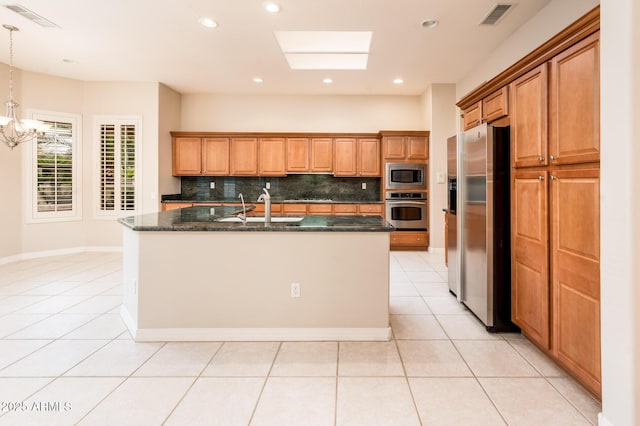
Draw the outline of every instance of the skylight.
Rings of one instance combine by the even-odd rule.
[[[371,40],[372,32],[343,31],[276,31],[275,36],[286,59],[291,69],[314,70],[361,70],[366,69]]]

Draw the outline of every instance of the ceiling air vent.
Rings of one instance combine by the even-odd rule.
[[[484,19],[479,25],[496,25],[507,13],[515,5],[511,3],[500,3],[495,5]]]
[[[28,9],[21,5],[17,4],[12,4],[8,5],[3,5],[8,9],[18,14],[27,19],[32,21],[41,26],[47,28],[59,28],[59,26],[47,19]]]

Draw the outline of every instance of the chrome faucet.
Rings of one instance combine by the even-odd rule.
[[[264,201],[265,205],[265,224],[270,223],[271,223],[271,197],[267,189],[263,188],[264,193],[259,195],[257,201]]]
[[[246,208],[244,198],[242,193],[239,193],[239,198],[240,198],[242,203],[243,211],[242,213],[238,214],[238,217],[242,220],[243,224],[246,224],[247,220],[246,212]]]

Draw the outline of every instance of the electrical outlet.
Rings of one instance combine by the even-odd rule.
[[[270,182],[266,182],[265,186],[267,190],[268,189],[272,189],[271,188]]]
[[[367,185],[366,182],[362,182],[361,186],[362,190],[366,190],[367,189]]]
[[[291,296],[292,298],[296,298],[300,297],[300,291],[301,293],[300,287],[300,283],[292,283],[291,286]]]
[[[210,189],[215,189],[215,181],[211,181],[210,184]]]

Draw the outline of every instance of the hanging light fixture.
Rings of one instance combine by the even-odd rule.
[[[13,149],[19,144],[27,141],[38,135],[44,135],[49,126],[40,121],[27,119],[19,120],[16,115],[19,104],[14,101],[13,96],[13,46],[12,35],[14,31],[19,31],[19,28],[11,25],[4,24],[3,27],[9,31],[10,62],[9,65],[9,100],[5,102],[6,108],[6,116],[0,116],[0,140],[6,144],[9,148]]]

